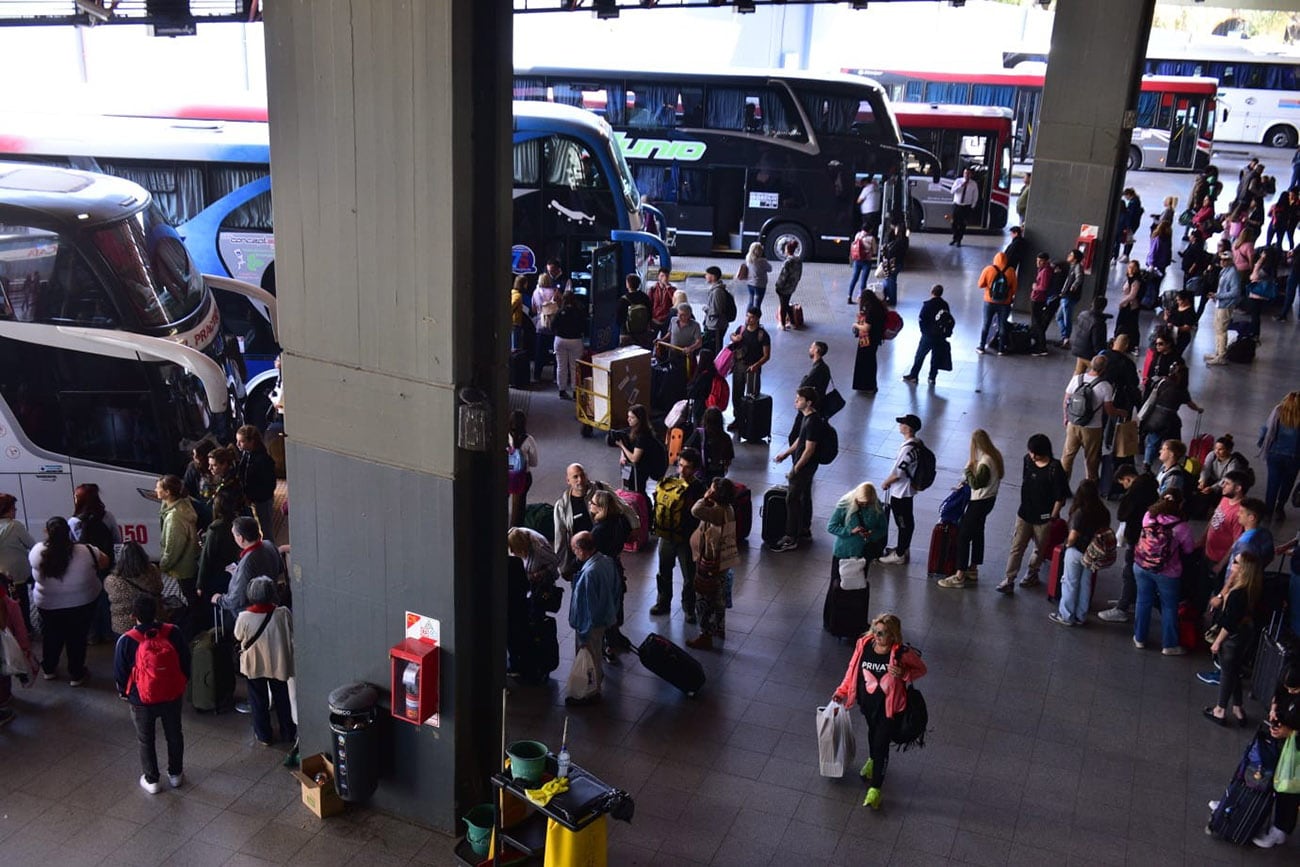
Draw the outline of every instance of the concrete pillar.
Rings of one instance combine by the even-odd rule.
[[[1022,286],[1033,280],[1033,256],[1043,249],[1059,260],[1073,245],[1082,223],[1102,226],[1093,273],[1085,284],[1085,301],[1096,292],[1105,292],[1113,226],[1126,169],[1127,152],[1135,117],[1142,69],[1156,0],[1058,0],[1038,131],[1026,235],[1029,250],[1021,277]]]
[[[373,803],[380,808],[446,832],[465,808],[489,797],[488,774],[499,767],[500,696],[504,672],[504,425],[491,428],[486,452],[457,447],[457,389],[473,385],[488,393],[498,421],[506,410],[505,354],[498,351],[508,328],[507,274],[510,193],[502,178],[510,159],[511,4],[506,0],[277,0],[266,8],[266,41],[281,327],[286,394],[298,704],[304,754],[329,744],[326,697],[332,687],[356,679],[389,688],[388,648],[402,640],[405,611],[441,620],[441,728],[385,720],[384,738],[390,762]]]

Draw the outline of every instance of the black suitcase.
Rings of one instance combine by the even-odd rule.
[[[1273,774],[1281,750],[1265,729],[1260,729],[1248,746],[1216,809],[1212,812],[1206,827],[1206,833],[1235,845],[1244,845],[1261,831],[1271,813],[1275,794],[1273,787]]]
[[[531,378],[532,358],[530,353],[525,349],[516,349],[511,351],[509,361],[509,387],[525,390],[531,386]]]
[[[823,626],[826,631],[837,638],[854,639],[866,632],[870,623],[870,585],[860,590],[844,590],[840,587],[839,576],[839,560],[833,560],[833,573],[824,604],[823,613]]]
[[[764,544],[771,545],[775,543],[785,536],[787,521],[787,500],[788,488],[782,484],[771,488],[765,493],[761,511],[761,538]]]
[[[666,413],[677,401],[685,399],[687,383],[685,364],[679,363],[659,362],[656,358],[651,364],[651,408],[657,412]]]
[[[1027,354],[1037,350],[1036,334],[1027,324],[1012,322],[1007,324],[1005,338],[1002,342],[1003,352],[1007,354]]]
[[[656,633],[650,633],[634,651],[644,666],[649,670],[690,697],[694,697],[703,686],[706,680],[702,666],[697,660],[683,649],[668,639]]]
[[[1236,363],[1251,364],[1255,359],[1256,345],[1253,338],[1239,336],[1228,345],[1225,355],[1227,361]]]
[[[551,617],[541,617],[531,621],[529,625],[529,646],[525,667],[525,676],[537,682],[544,682],[560,665],[556,620]]]
[[[1276,611],[1265,628],[1260,631],[1258,647],[1255,655],[1249,693],[1251,698],[1263,702],[1266,706],[1270,703],[1276,691],[1283,671],[1293,656],[1290,646],[1281,638],[1283,611]]]
[[[204,712],[218,711],[233,704],[235,685],[235,670],[233,652],[229,643],[225,640],[224,617],[220,607],[213,605],[214,627],[204,631],[191,642],[191,674],[186,693],[194,710]]]
[[[744,441],[757,442],[770,439],[773,409],[772,396],[761,395],[745,395],[735,402],[735,412],[739,435]]]

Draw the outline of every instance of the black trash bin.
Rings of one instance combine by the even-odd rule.
[[[364,802],[373,795],[377,787],[380,768],[379,692],[374,686],[360,681],[338,687],[330,693],[328,699],[333,746],[335,778],[335,789],[342,800],[348,802]]]

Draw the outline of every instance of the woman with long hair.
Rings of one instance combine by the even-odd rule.
[[[166,475],[157,480],[155,493],[160,502],[160,549],[159,568],[165,577],[176,582],[168,596],[174,599],[179,595],[181,602],[187,606],[198,603],[197,580],[199,552],[199,540],[196,513],[184,489],[182,480],[174,475]]]
[[[1250,651],[1255,647],[1253,617],[1262,589],[1263,567],[1256,555],[1246,549],[1237,553],[1230,565],[1225,588],[1218,598],[1219,604],[1214,607],[1213,629],[1215,636],[1211,644],[1211,652],[1217,655],[1220,672],[1218,701],[1215,706],[1205,708],[1203,712],[1206,717],[1222,725],[1227,724],[1227,709],[1231,705],[1233,718],[1238,726],[1244,726],[1247,721],[1243,710],[1242,671]]]
[[[150,562],[148,555],[141,545],[132,540],[124,544],[114,569],[105,580],[105,588],[109,597],[113,632],[123,634],[135,626],[133,607],[135,598],[141,594],[154,597],[161,618],[163,610],[162,593],[162,576],[157,566]]]
[[[823,629],[841,639],[855,638],[867,630],[869,622],[870,585],[843,589],[841,581],[841,567],[846,560],[861,561],[864,583],[870,562],[883,552],[888,535],[888,519],[874,485],[864,481],[840,498],[827,524],[827,531],[836,537],[832,553],[830,582],[823,608]],[[854,569],[860,564],[853,562]]]
[[[601,489],[592,494],[589,510],[592,522],[591,535],[598,551],[613,560],[620,578],[620,588],[617,603],[617,616],[615,624],[606,628],[604,642],[604,658],[612,664],[617,664],[616,653],[630,647],[630,642],[621,632],[620,628],[624,621],[624,600],[627,590],[627,577],[620,555],[630,533],[630,524],[619,505],[617,495],[611,491]]]
[[[236,435],[237,460],[236,473],[262,532],[262,538],[275,544],[273,521],[273,506],[277,480],[275,463],[264,443],[261,430],[254,425],[247,424],[238,428]]]
[[[863,805],[879,811],[882,801],[882,789],[892,741],[899,719],[908,704],[907,685],[925,675],[927,668],[919,653],[903,642],[900,619],[891,612],[875,616],[868,631],[859,638],[843,679],[831,699],[848,710],[858,703],[867,722],[869,757],[859,773],[868,787]]]
[[[869,290],[861,292],[857,322],[853,327],[853,332],[858,341],[852,389],[874,395],[878,390],[877,377],[877,352],[883,340],[887,310],[880,298],[874,291]]]
[[[748,293],[748,303],[746,309],[753,308],[760,309],[767,290],[768,277],[772,269],[770,262],[764,255],[763,244],[759,242],[753,242],[750,246],[745,260],[745,264],[748,271],[747,285]]]
[[[1186,651],[1179,643],[1177,608],[1183,596],[1182,578],[1184,561],[1196,547],[1192,533],[1183,517],[1181,492],[1174,488],[1156,501],[1142,518],[1142,529],[1134,553],[1134,573],[1137,589],[1133,641],[1135,647],[1140,650],[1146,647],[1152,610],[1157,594],[1161,604],[1161,636],[1162,654],[1168,656],[1184,655]]]
[[[1267,511],[1280,519],[1285,518],[1284,505],[1296,480],[1300,450],[1300,391],[1292,391],[1272,410],[1261,431],[1258,442],[1260,456],[1265,458],[1268,474],[1266,492],[1264,499]]]
[[[192,498],[210,502],[212,491],[212,483],[208,459],[212,451],[217,447],[217,443],[211,439],[206,437],[196,442],[191,451],[191,461],[187,464],[183,477],[186,493]]]
[[[41,613],[43,646],[42,669],[45,680],[55,680],[60,657],[66,648],[68,659],[68,673],[71,686],[82,686],[88,675],[85,663],[88,633],[102,587],[97,571],[109,567],[108,556],[88,543],[74,543],[67,519],[55,515],[45,525],[46,539],[32,547],[29,557],[34,579],[33,603]]]
[[[238,515],[247,514],[248,503],[244,489],[237,472],[239,454],[235,446],[222,446],[213,450],[209,455],[209,467],[212,478],[214,498],[224,492],[233,497]]]
[[[509,514],[509,525],[513,527],[523,523],[527,493],[532,487],[532,469],[538,466],[539,456],[536,440],[528,433],[526,414],[521,410],[513,410],[509,415],[507,435],[507,450]]]
[[[609,444],[618,447],[620,451],[619,461],[625,488],[645,496],[646,485],[652,478],[657,479],[662,474],[666,460],[663,444],[655,438],[646,407],[642,404],[635,404],[629,408],[627,415],[628,427],[620,431],[610,431]]]
[[[237,494],[232,491],[224,491],[213,498],[213,518],[204,535],[199,557],[197,574],[199,599],[209,599],[215,594],[225,592],[228,588],[230,575],[226,567],[239,561],[241,551],[232,534],[233,520],[239,516]]]
[[[735,494],[734,484],[726,478],[714,478],[702,497],[693,504],[691,514],[699,522],[690,539],[691,550],[696,566],[694,579],[695,611],[700,631],[699,635],[684,642],[693,649],[712,649],[714,639],[725,639],[725,620],[728,590],[734,566],[739,562],[734,508]]]
[[[1069,531],[1065,544],[1058,610],[1050,613],[1048,618],[1061,625],[1074,626],[1085,624],[1090,606],[1093,586],[1091,580],[1085,580],[1084,554],[1096,535],[1110,526],[1110,513],[1100,497],[1097,482],[1085,479],[1077,488],[1070,508],[1068,520]]]
[[[1147,265],[1155,270],[1162,278],[1172,261],[1172,234],[1171,223],[1162,220],[1154,225],[1151,230],[1149,247],[1147,259]]]
[[[715,354],[711,349],[705,348],[700,350],[695,366],[695,371],[687,385],[686,398],[689,402],[691,416],[680,419],[677,426],[694,428],[700,425],[705,412],[710,406],[710,396],[716,391],[726,390],[728,401],[730,396],[730,388],[725,379],[718,374],[715,364]],[[716,408],[726,410],[724,405]],[[716,384],[721,379],[721,387]]]
[[[1139,346],[1139,319],[1141,298],[1143,290],[1140,264],[1131,258],[1125,268],[1123,293],[1119,301],[1115,324],[1114,336],[1128,335],[1130,346]]]
[[[947,588],[959,588],[976,585],[978,578],[978,567],[983,564],[986,521],[994,506],[1005,471],[1004,457],[993,443],[987,431],[981,428],[972,432],[968,462],[963,471],[963,480],[971,489],[970,501],[958,525],[957,566],[954,574],[939,580],[937,585]]]
[[[716,408],[707,408],[702,415],[699,428],[687,438],[685,446],[699,449],[702,459],[702,474],[704,478],[725,477],[735,456],[734,443],[725,428],[724,418],[721,410]]]
[[[12,583],[12,594],[20,608],[25,626],[30,630],[30,592],[31,570],[28,559],[30,551],[36,543],[25,525],[17,519],[16,508],[17,501],[14,495],[0,492],[0,572],[9,576]]]
[[[1179,411],[1184,404],[1200,414],[1205,410],[1191,398],[1188,386],[1188,371],[1185,362],[1178,360],[1171,364],[1167,375],[1158,381],[1153,381],[1151,388],[1155,391],[1154,403],[1139,423],[1140,433],[1145,437],[1143,458],[1148,466],[1155,464],[1162,443],[1170,439],[1182,440],[1182,423]],[[1164,344],[1173,338],[1162,335],[1157,341]]]

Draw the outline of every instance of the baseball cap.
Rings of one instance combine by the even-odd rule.
[[[922,427],[922,423],[920,418],[914,414],[908,414],[896,418],[896,423],[907,425],[914,433],[919,431]]]

